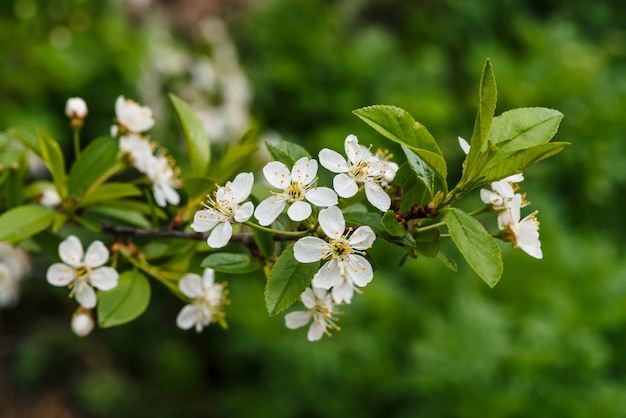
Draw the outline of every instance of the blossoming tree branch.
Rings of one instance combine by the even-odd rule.
[[[213,161],[210,146],[200,122],[188,105],[174,95],[170,96],[188,147],[189,161],[179,165],[146,133],[155,125],[151,109],[120,96],[115,103],[115,122],[110,133],[81,146],[80,132],[89,111],[81,98],[70,98],[65,109],[73,131],[73,161],[66,171],[66,158],[57,142],[45,132],[14,128],[0,136],[1,165],[0,178],[0,241],[36,253],[56,242],[59,260],[48,267],[45,277],[51,285],[63,288],[77,304],[71,327],[79,335],[87,335],[96,324],[107,329],[136,319],[149,306],[152,283],[159,282],[181,301],[181,310],[175,321],[179,328],[200,330],[214,322],[226,327],[227,285],[219,275],[257,272],[265,281],[265,304],[271,317],[291,309],[283,318],[288,329],[308,326],[307,338],[313,342],[338,329],[336,318],[376,276],[369,250],[382,239],[394,244],[400,261],[407,257],[438,258],[453,270],[455,262],[440,253],[440,240],[450,238],[470,267],[492,288],[504,272],[499,240],[507,242],[534,258],[542,258],[537,211],[528,211],[525,195],[519,192],[524,172],[532,165],[561,151],[568,144],[552,141],[563,114],[547,108],[517,108],[495,116],[496,84],[490,61],[485,62],[480,81],[478,111],[470,140],[458,139],[465,156],[461,179],[453,186],[448,185],[447,162],[438,145],[426,128],[400,107],[377,105],[358,109],[353,112],[385,139],[400,144],[404,155],[394,157],[362,145],[356,135],[347,135],[341,149],[322,149],[313,154],[299,145],[285,141],[265,144],[272,159],[258,172],[247,170],[258,148],[254,135],[247,135]],[[51,179],[26,182],[28,169],[27,150],[39,156],[49,170]],[[472,192],[479,193],[484,206],[469,214],[458,207],[456,202]],[[490,211],[497,219],[498,231],[487,231],[477,216]],[[28,269],[24,267],[11,269],[0,263],[0,284]],[[320,184],[319,170],[326,170],[331,184]]]

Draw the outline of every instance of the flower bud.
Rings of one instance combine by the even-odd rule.
[[[95,324],[90,311],[81,307],[79,307],[75,312],[72,318],[71,325],[73,331],[77,336],[82,337],[87,336],[93,329]]]
[[[72,119],[76,118],[83,119],[87,116],[88,112],[87,106],[85,101],[82,98],[76,97],[74,98],[69,98],[66,103],[65,112],[68,118]]]

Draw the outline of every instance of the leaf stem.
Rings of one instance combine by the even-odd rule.
[[[300,237],[305,235],[309,233],[309,230],[303,231],[285,231],[277,230],[269,228],[247,221],[247,222],[243,223],[248,226],[262,231],[271,233],[275,235],[279,235],[291,237]]]
[[[75,160],[76,158],[77,160],[80,155],[80,128],[76,126],[73,130],[73,140],[74,146]]]

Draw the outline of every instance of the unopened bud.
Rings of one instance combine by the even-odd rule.
[[[88,115],[88,109],[86,103],[82,98],[76,97],[74,98],[69,98],[66,103],[65,109],[65,113],[68,118],[72,119],[76,118],[83,119]]]
[[[87,336],[93,329],[95,324],[90,311],[80,306],[75,312],[72,318],[71,325],[72,330],[77,336],[82,337]]]

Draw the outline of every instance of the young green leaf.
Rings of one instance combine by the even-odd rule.
[[[146,309],[150,300],[151,290],[149,282],[145,275],[138,271],[125,271],[120,275],[118,284],[114,289],[107,291],[99,291],[99,302],[97,306],[99,326],[105,328],[116,326],[132,321],[141,315]]]
[[[442,219],[447,224],[449,232],[454,243],[470,266],[479,276],[484,281],[491,287],[495,286],[499,280],[502,274],[503,266],[500,248],[495,240],[484,228],[481,223],[474,218],[458,208],[450,208],[444,214]]]
[[[435,173],[442,182],[443,186],[447,189],[447,167],[441,151],[438,145],[432,136],[424,126],[414,120],[410,114],[404,110],[395,106],[381,105],[376,105],[354,110],[353,113],[388,139],[408,147],[416,153]]]
[[[69,194],[75,194],[91,186],[114,167],[119,160],[118,153],[119,155],[118,145],[116,141],[107,136],[98,138],[89,144],[73,164],[69,173],[68,182]]]
[[[296,144],[288,141],[281,141],[273,145],[272,143],[266,142],[266,147],[274,160],[281,162],[290,167],[294,165],[296,161],[303,157],[311,158],[311,156],[307,150]]]
[[[56,212],[43,206],[33,205],[24,205],[15,207],[0,215],[0,242],[4,242],[17,243],[44,230],[51,225],[55,217]]]
[[[206,135],[202,122],[198,118],[188,104],[174,94],[170,93],[169,97],[175,109],[185,137],[189,153],[191,168],[191,174],[201,176],[206,174],[208,170],[211,156],[209,140]]]
[[[84,207],[89,206],[97,203],[106,202],[123,198],[137,196],[141,195],[141,191],[135,186],[129,183],[122,183],[114,182],[104,184],[97,188],[83,199],[79,204]]]
[[[218,272],[233,274],[240,274],[249,273],[259,269],[259,262],[253,258],[249,254],[239,253],[226,253],[220,252],[218,253],[213,253],[209,255],[202,261],[201,266],[207,268],[211,268]]]
[[[475,122],[474,128],[470,142],[470,155],[476,155],[481,152],[485,152],[485,146],[495,112],[497,97],[497,92],[495,76],[493,70],[490,60],[487,60],[483,68],[481,75],[479,91],[479,105]]]
[[[39,145],[41,152],[41,157],[46,164],[52,176],[52,178],[58,193],[63,198],[67,197],[68,193],[67,182],[67,177],[65,171],[65,162],[63,154],[57,142],[45,132],[37,130]]]
[[[267,311],[271,317],[285,310],[293,304],[310,284],[313,277],[319,268],[319,262],[311,263],[299,263],[294,257],[293,248],[293,243],[285,249],[273,267],[267,281],[265,291],[265,300]]]
[[[435,176],[433,170],[415,153],[411,149],[404,145],[402,145],[402,149],[405,154],[407,158],[407,162],[414,173],[417,179],[426,189],[431,197],[433,196],[434,192],[434,184]]]

